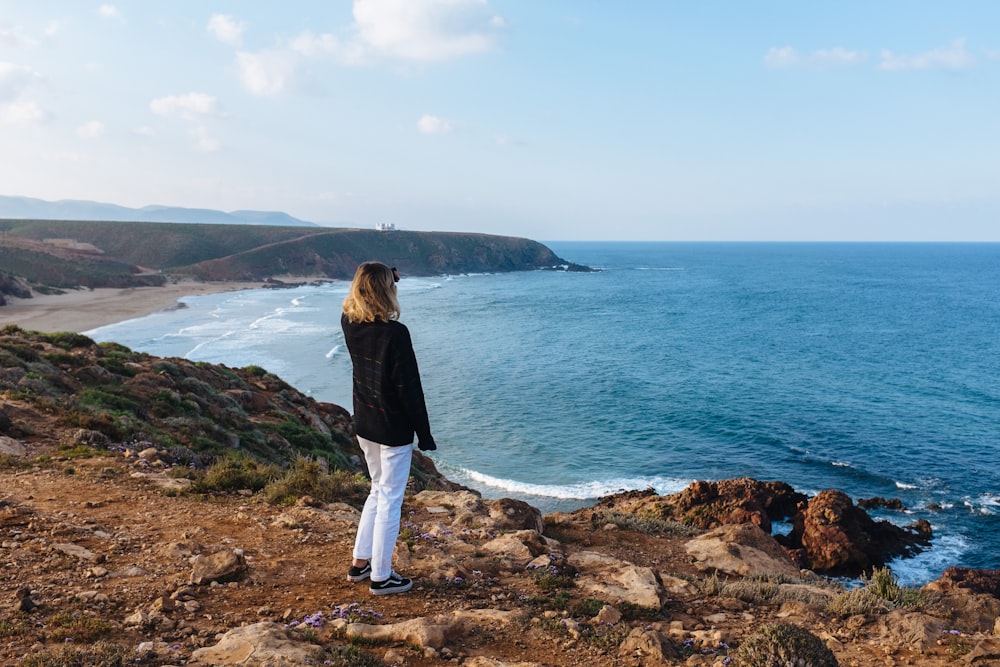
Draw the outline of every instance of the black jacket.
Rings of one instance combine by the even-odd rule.
[[[342,314],[341,322],[346,342],[353,364],[353,394],[355,429],[358,436],[390,447],[411,444],[416,433],[419,449],[426,450],[436,448],[430,429],[417,363],[408,329],[398,321],[362,323],[352,323]]]

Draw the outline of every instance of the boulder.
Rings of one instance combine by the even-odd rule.
[[[315,664],[322,651],[319,646],[291,639],[286,631],[281,625],[271,622],[262,622],[251,625],[238,627],[228,632],[213,646],[201,648],[194,651],[188,664],[203,665],[237,665],[274,667]]]
[[[821,572],[854,576],[884,565],[897,556],[913,555],[930,543],[931,533],[929,524],[922,522],[908,528],[902,528],[885,521],[875,521],[862,509],[854,505],[849,496],[837,490],[825,490],[813,497],[802,512],[795,517],[793,530],[787,539],[793,548],[803,547],[810,569]]]
[[[623,601],[645,608],[658,609],[662,606],[661,596],[662,588],[658,582],[654,573],[650,568],[642,567],[595,552],[583,551],[569,555],[566,560],[569,565],[577,570],[576,586],[595,598],[612,603]]]
[[[396,623],[381,625],[375,625],[360,623],[349,623],[344,629],[345,635],[349,638],[355,638],[373,642],[400,642],[414,645],[423,648],[441,649],[444,645],[447,637],[452,630],[454,622],[449,619],[439,618],[420,617]]]
[[[788,484],[776,481],[763,482],[749,478],[740,478],[715,482],[697,481],[678,493],[660,497],[650,490],[643,492],[628,492],[601,499],[597,506],[634,512],[647,511],[703,529],[711,529],[723,525],[749,523],[759,526],[767,533],[771,533],[771,522],[793,516],[807,499],[805,495],[797,492]]]
[[[490,517],[494,520],[496,528],[502,530],[532,530],[542,534],[544,530],[544,524],[540,510],[523,501],[507,498],[501,498],[487,502]]]
[[[0,436],[0,454],[21,457],[27,454],[27,448],[23,443],[16,439],[6,436]]]
[[[941,619],[919,612],[913,612],[897,609],[879,617],[877,630],[880,643],[884,645],[904,647],[920,652],[935,646],[942,635],[942,623]]]
[[[946,591],[962,588],[977,593],[983,593],[1000,598],[1000,570],[975,569],[953,566],[946,569],[938,579],[927,584],[924,588],[929,590]]]
[[[522,569],[535,558],[549,552],[548,544],[540,534],[533,530],[521,530],[513,533],[506,533],[480,546],[479,551],[491,554],[495,557],[503,561],[509,562],[514,569]]]
[[[191,558],[192,570],[190,577],[190,583],[199,585],[208,584],[214,581],[219,583],[237,580],[246,573],[246,563],[243,555],[230,550],[226,550],[207,555],[197,555]]]
[[[624,660],[637,659],[641,665],[648,666],[670,665],[674,664],[679,655],[678,651],[670,640],[655,630],[638,627],[632,630],[619,647],[619,654]]]
[[[757,526],[752,524],[722,526],[690,540],[685,545],[685,551],[695,559],[697,568],[704,570],[714,570],[730,574],[742,576],[777,574],[796,578],[801,573],[776,540]]]

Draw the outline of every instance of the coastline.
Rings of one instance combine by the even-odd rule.
[[[0,307],[0,326],[14,324],[25,330],[49,332],[65,331],[79,333],[118,322],[146,316],[164,310],[177,307],[179,300],[184,297],[266,287],[263,282],[178,280],[158,287],[104,288],[67,290],[64,294],[50,295],[34,295],[29,299],[8,298],[8,304]]]

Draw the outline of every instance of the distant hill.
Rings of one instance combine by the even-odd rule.
[[[544,269],[589,270],[559,258],[546,245],[528,239],[472,233],[392,231],[283,226],[7,219],[0,221],[0,296],[79,287],[119,287],[163,284],[170,276],[217,281],[280,281],[289,277],[349,279],[360,262],[375,259],[394,265],[407,275],[438,275],[451,273],[500,272]]]
[[[140,222],[159,222],[296,226],[319,226],[314,223],[300,220],[282,212],[272,212],[245,210],[226,212],[216,210],[154,205],[136,209],[113,204],[82,200],[70,200],[48,201],[26,197],[0,195],[0,219],[77,220],[90,220]]]

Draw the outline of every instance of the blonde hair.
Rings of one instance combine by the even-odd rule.
[[[357,269],[342,307],[349,321],[353,323],[366,323],[399,319],[400,307],[396,293],[396,286],[392,269],[381,262],[369,261],[361,264]]]

